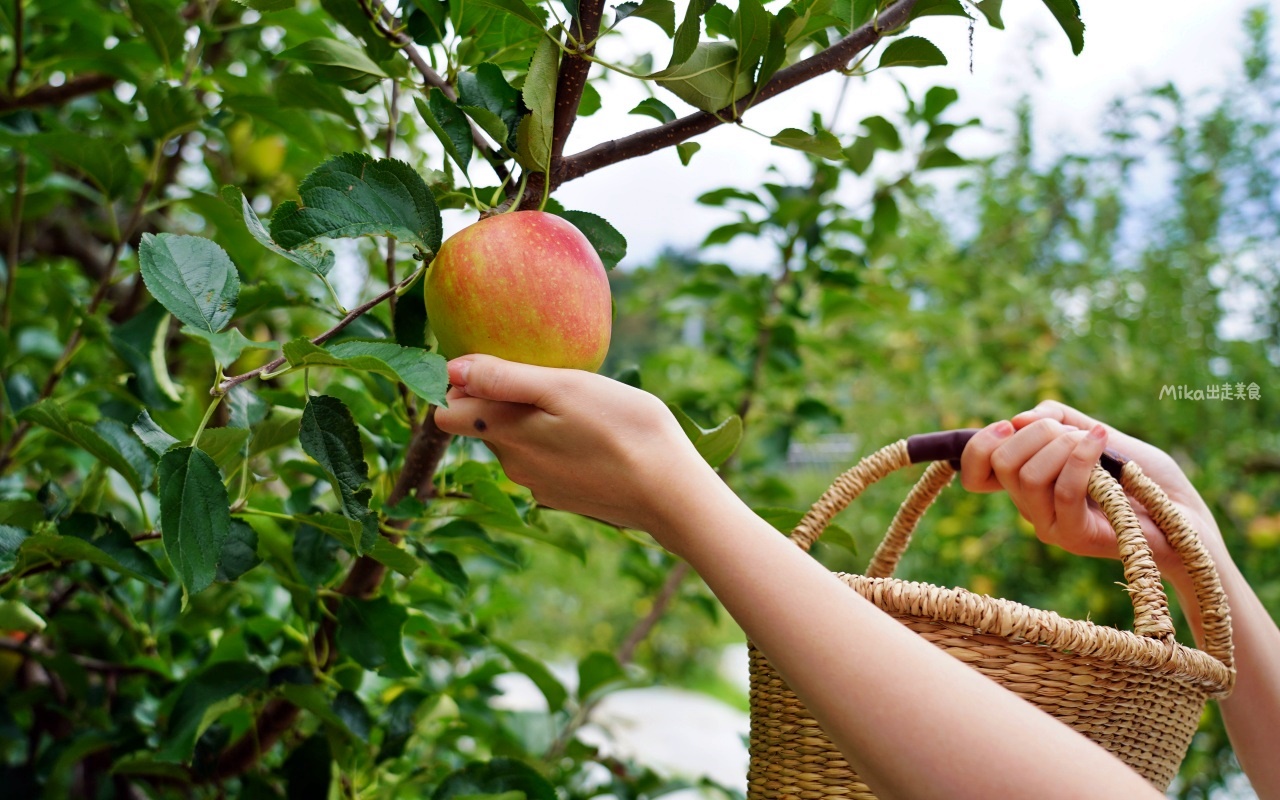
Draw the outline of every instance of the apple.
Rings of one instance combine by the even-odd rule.
[[[612,309],[609,282],[601,260],[591,243],[570,221],[538,210],[496,214],[455,233],[442,244],[425,278],[425,299],[429,324],[437,339],[440,353],[450,359],[470,353],[482,353],[529,364],[597,371],[607,355],[611,335]]]

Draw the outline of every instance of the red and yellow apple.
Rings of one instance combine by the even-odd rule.
[[[442,244],[425,278],[425,299],[429,323],[437,339],[440,353],[449,359],[472,353],[482,353],[529,364],[596,371],[604,361],[611,340],[612,308],[608,278],[598,254],[587,238],[573,225],[561,217],[538,211],[502,213],[482,220],[454,234]]]

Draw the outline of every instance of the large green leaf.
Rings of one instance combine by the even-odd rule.
[[[539,30],[543,29],[544,23],[542,18],[528,5],[522,0],[474,0],[482,5],[497,9],[525,22]]]
[[[287,249],[295,249],[320,237],[351,238],[366,236],[390,236],[429,255],[439,248],[442,232],[439,210],[423,178],[406,163],[390,159],[375,160],[364,153],[346,153],[330,159],[309,174],[299,188],[301,202],[287,201],[278,206],[272,216],[271,234],[277,244]]]
[[[138,254],[141,274],[151,294],[167,309],[186,325],[213,333],[220,331],[234,317],[240,286],[237,270],[223,249],[211,240],[193,236],[163,233],[143,235]]]
[[[272,350],[276,348],[276,342],[256,342],[245,337],[238,328],[233,327],[225,331],[214,333],[197,328],[183,327],[183,333],[205,341],[210,347],[216,363],[223,368],[230,367],[241,355],[245,349]]]
[[[673,0],[644,0],[638,4],[634,2],[624,3],[617,7],[618,21],[631,16],[648,20],[658,26],[669,37],[675,37],[675,6]],[[624,7],[630,7],[625,14]]]
[[[126,143],[66,130],[59,130],[34,137],[34,143],[54,161],[68,165],[83,176],[109,198],[121,197],[129,189],[133,176]]]
[[[215,580],[219,559],[230,528],[230,517],[227,493],[217,466],[209,455],[195,447],[182,447],[170,450],[161,457],[159,465],[159,496],[161,511],[162,541],[186,594],[196,594],[208,586]]]
[[[461,72],[458,76],[458,105],[482,127],[498,144],[513,148],[515,134],[520,118],[519,103],[521,94],[506,81],[501,68],[495,64],[486,62],[478,65],[474,71]]]
[[[279,53],[276,58],[295,61],[306,64],[319,79],[359,92],[367,91],[383,79],[389,77],[381,67],[367,56],[363,50],[345,42],[330,38],[318,38],[303,43]]]
[[[674,404],[667,405],[688,437],[703,458],[713,467],[718,467],[735,451],[742,437],[743,428],[741,418],[735,414],[727,418],[715,427],[708,429],[703,428],[696,423],[678,406]]]
[[[67,536],[47,531],[42,531],[33,534],[22,541],[19,552],[19,564],[23,568],[45,563],[59,564],[64,562],[85,561],[121,573],[157,586],[163,583],[162,576],[158,577],[158,566],[154,572],[148,567],[141,572],[128,564],[122,562],[89,539],[78,536]],[[114,545],[120,542],[116,534],[108,532],[105,544]],[[153,559],[150,566],[155,567]],[[120,548],[112,548],[119,552]]]
[[[291,250],[281,246],[275,241],[242,191],[234,187],[224,187],[222,195],[225,200],[240,212],[246,227],[255,240],[271,251],[319,276],[326,276],[335,264],[335,257],[332,251],[316,242],[308,242]]]
[[[19,552],[22,544],[31,534],[25,529],[6,524],[0,526],[0,574],[8,573],[17,565]]]
[[[419,690],[410,688],[398,694],[388,706],[382,721],[385,733],[376,758],[377,762],[400,757],[404,752],[407,744],[417,729],[417,717],[423,710],[424,704],[429,695]]]
[[[379,535],[377,515],[369,509],[371,490],[365,486],[368,479],[368,467],[363,456],[363,449],[358,429],[349,410],[337,397],[319,396],[310,399],[303,413],[299,435],[299,440],[303,448],[328,474],[339,497],[343,515],[361,525],[361,535],[354,543],[359,554],[372,547]]]
[[[1077,0],[1043,0],[1071,42],[1073,54],[1078,55],[1082,52],[1084,44],[1084,25],[1081,19],[1080,9]]]
[[[913,67],[942,66],[947,64],[946,56],[931,42],[919,36],[909,36],[896,39],[887,46],[880,56],[879,68],[898,66]]]
[[[829,131],[821,129],[812,134],[796,128],[787,128],[772,137],[771,142],[775,145],[798,150],[832,160],[839,160],[844,157],[838,139]]]
[[[166,66],[181,62],[183,50],[184,21],[180,18],[176,7],[161,0],[129,0],[129,9],[134,20],[142,30],[144,38]]]
[[[129,320],[111,330],[110,341],[117,353],[134,374],[130,386],[145,406],[162,410],[174,407],[181,399],[180,390],[170,376],[166,360],[166,340],[171,317],[163,305],[152,301],[139,313]]]
[[[710,9],[716,5],[716,0],[691,0],[686,8],[686,13],[674,36],[672,56],[667,68],[669,70],[683,63],[691,57],[699,45],[702,28],[702,18]]]
[[[368,601],[345,596],[338,608],[336,643],[339,651],[367,669],[374,670],[387,678],[406,677],[416,674],[406,659],[403,647],[403,628],[408,616],[407,609],[382,596]]]
[[[159,586],[165,584],[166,578],[150,554],[141,548],[118,521],[110,517],[78,512],[70,515],[58,525],[58,530],[63,536],[78,538],[93,545],[111,558],[127,573],[141,578],[152,585]]]
[[[577,694],[580,702],[585,702],[602,689],[627,679],[625,672],[613,654],[597,651],[589,654],[580,660],[578,666],[579,680]]]
[[[179,440],[160,427],[151,417],[147,409],[143,409],[133,424],[132,429],[146,447],[158,456],[162,455],[174,445],[179,443]]]
[[[217,567],[215,579],[221,582],[232,582],[263,561],[258,555],[258,536],[256,531],[242,520],[232,520],[227,538],[224,543]]]
[[[549,171],[555,113],[555,98],[559,58],[559,48],[551,39],[544,37],[540,42],[530,65],[522,91],[523,100],[531,112],[520,122],[519,150],[526,168],[544,172]],[[523,0],[510,0],[519,3]]]
[[[655,98],[646,98],[628,113],[652,117],[662,123],[668,123],[676,120],[676,114],[665,104]]]
[[[739,0],[737,9],[732,18],[731,27],[732,37],[738,48],[736,74],[745,75],[748,82],[754,73],[755,67],[767,50],[771,34],[771,16],[764,8],[760,0]]]
[[[975,8],[984,15],[990,26],[996,29],[1003,30],[1004,26],[1001,14],[1003,0],[981,0],[975,4]]]
[[[7,632],[19,631],[25,633],[37,633],[43,630],[47,625],[46,620],[24,603],[18,600],[0,600],[0,630]]]
[[[741,73],[735,71],[739,64],[738,48],[733,44],[726,42],[703,42],[697,46],[688,59],[676,66],[650,76],[662,86],[694,107],[704,111],[715,111],[725,108],[748,94],[752,90],[751,69]]]
[[[511,645],[495,641],[495,645],[509,659],[515,669],[530,678],[548,702],[548,710],[554,713],[562,708],[568,697],[567,691],[546,665]]]
[[[438,405],[445,405],[445,395],[448,386],[447,361],[438,354],[388,341],[348,340],[324,349],[305,339],[285,343],[283,351],[291,366],[297,368],[321,366],[341,367],[375,373],[394,381],[402,382],[415,394],[428,402]]]

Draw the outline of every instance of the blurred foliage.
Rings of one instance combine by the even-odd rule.
[[[737,632],[705,589],[644,536],[535,506],[474,443],[432,438],[429,408],[444,388],[416,284],[394,297],[439,244],[441,207],[470,214],[513,199],[551,166],[555,39],[581,31],[580,4],[412,2],[393,20],[375,2],[34,0],[0,5],[0,186],[5,295],[0,330],[0,780],[13,797],[512,798],[656,797],[686,784],[593,748],[574,735],[602,695],[651,682],[690,684],[734,699],[713,665]],[[744,237],[776,255],[763,274],[688,253],[612,273],[618,313],[609,371],[667,399],[729,483],[782,530],[858,455],[911,432],[985,422],[1057,396],[1175,452],[1219,513],[1229,544],[1271,610],[1279,606],[1275,366],[1280,349],[1276,257],[1277,80],[1261,11],[1251,14],[1244,74],[1209,105],[1166,88],[1116,104],[1099,152],[1037,154],[1026,108],[1006,154],[972,164],[949,145],[963,127],[946,86],[905,97],[905,111],[832,132],[820,117],[769,138],[815,157],[804,181],[728,187],[700,198],[727,215],[706,248]],[[758,89],[773,71],[820,51],[891,4],[796,0],[779,9],[694,3],[678,24],[669,1],[621,5],[604,26],[655,24],[673,40],[672,61],[656,85],[696,105]],[[1120,625],[1129,621],[1116,565],[1075,560],[1037,544],[1006,502],[953,493],[936,507],[901,571]],[[833,569],[860,569],[907,484],[904,478],[868,495],[815,550]],[[1220,724],[1209,718],[1184,771],[1183,795],[1204,796],[1234,771]],[[1203,402],[1159,399],[1162,385],[1257,382],[1261,399]],[[625,245],[605,220],[561,209],[553,197],[540,202],[579,221],[607,260],[624,259]],[[880,68],[939,64],[940,52],[916,36],[882,49]],[[546,710],[512,710],[499,701],[502,674],[524,673],[546,701]],[[359,184],[368,203],[343,206],[344,229],[308,213],[324,191]],[[306,344],[345,318],[339,290],[369,308],[320,346]],[[577,111],[586,116],[608,101],[604,76],[592,75]],[[283,371],[261,380],[227,383],[268,363],[283,344]],[[1077,52],[1082,30],[1061,1],[1050,4]],[[676,114],[656,95],[634,112],[668,124]],[[729,53],[733,62],[691,78],[679,68]],[[933,170],[967,176],[958,192],[934,190]],[[920,3],[918,13],[967,15],[963,3]],[[651,73],[653,52],[607,74]],[[999,28],[998,2],[976,7]]]

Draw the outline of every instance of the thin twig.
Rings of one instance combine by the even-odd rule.
[[[155,671],[147,667],[117,664],[81,655],[71,654],[72,660],[81,667],[89,671],[111,674],[129,674],[150,673]],[[30,658],[45,659],[53,658],[60,654],[43,648],[38,648],[0,637],[0,651],[6,651],[18,653]]]
[[[16,96],[11,93],[7,96],[0,97],[0,113],[26,108],[30,108],[48,105],[59,105],[82,96],[93,94],[113,86],[117,80],[113,76],[97,74],[89,74],[69,79],[59,86],[45,85]]]
[[[419,269],[403,280],[387,289],[368,301],[352,309],[338,322],[328,330],[310,340],[313,344],[320,345],[339,333],[353,321],[406,287],[414,281],[423,270]],[[271,372],[286,364],[287,358],[283,355],[254,370],[234,376],[229,376],[210,390],[211,394],[219,395],[224,394],[232,388],[265,372]]]

